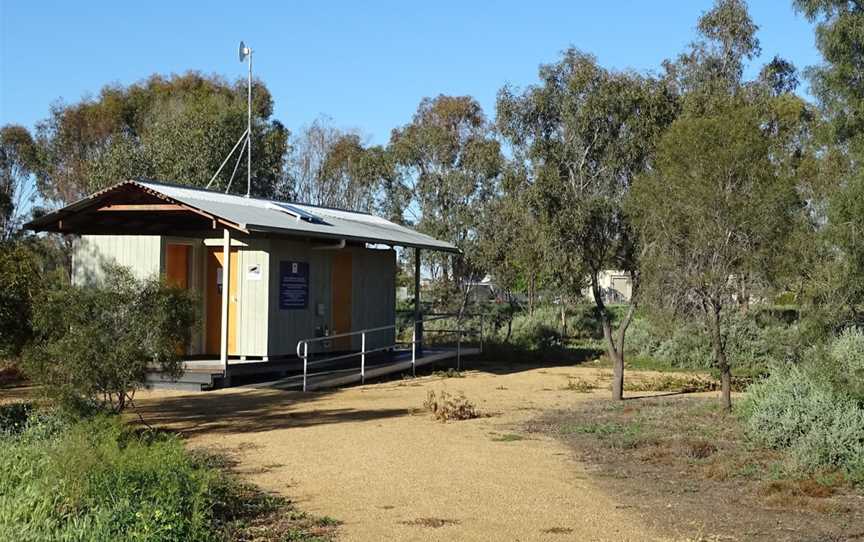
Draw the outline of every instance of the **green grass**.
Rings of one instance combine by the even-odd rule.
[[[45,540],[213,541],[250,539],[247,535],[254,531],[256,540],[326,540],[332,530],[330,518],[326,528],[293,509],[284,499],[264,494],[253,486],[240,482],[227,472],[227,461],[218,457],[189,452],[177,436],[163,432],[131,429],[115,417],[101,416],[75,421],[63,419],[59,415],[32,414],[25,424],[8,424],[0,437],[0,540],[32,541]]]

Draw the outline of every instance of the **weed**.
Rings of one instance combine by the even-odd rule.
[[[460,520],[429,517],[427,518],[418,518],[401,522],[403,525],[412,526],[432,528],[439,528],[454,525],[458,525]]]
[[[597,388],[596,384],[578,377],[568,377],[568,383],[561,389],[581,393],[588,393]]]
[[[452,368],[450,368],[444,371],[441,370],[433,372],[433,376],[441,378],[463,378],[465,377],[464,373]]]
[[[717,446],[707,441],[698,440],[698,441],[685,442],[685,455],[692,459],[705,459],[717,452]]]
[[[478,418],[480,414],[477,408],[461,393],[458,395],[452,395],[445,391],[441,391],[437,394],[432,390],[428,390],[427,398],[423,405],[425,409],[432,413],[433,418],[444,423],[451,420],[464,420]]]
[[[543,529],[540,531],[545,534],[569,534],[573,532],[573,529],[564,527],[553,527],[549,528]]]
[[[526,437],[518,434],[503,434],[501,435],[497,435],[492,437],[492,441],[499,442],[511,442],[525,440]]]
[[[688,393],[712,391],[717,389],[717,382],[690,375],[678,375],[668,374],[657,377],[635,380],[625,380],[624,390],[634,392],[675,392]]]

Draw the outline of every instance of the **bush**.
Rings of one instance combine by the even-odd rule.
[[[851,328],[843,331],[837,339],[832,343],[829,354],[829,358],[831,362],[829,367],[823,367],[823,371],[830,377],[833,385],[851,394],[858,400],[864,402],[864,333],[859,329]]]
[[[181,370],[180,353],[190,337],[191,329],[197,318],[196,302],[188,291],[164,285],[155,279],[138,281],[126,270],[115,268],[108,270],[104,287],[85,287],[67,286],[48,290],[38,297],[33,308],[34,343],[25,353],[25,371],[62,405],[75,406],[93,403],[117,412],[123,409],[136,390],[143,385],[148,370],[154,365],[167,374],[178,375]]]
[[[48,242],[34,238],[13,241],[0,241],[0,359],[8,357],[14,358],[20,355],[24,346],[32,338],[31,317],[33,300],[49,281],[57,258],[57,249]]]
[[[434,419],[442,422],[446,422],[452,420],[464,420],[476,418],[480,416],[479,412],[474,405],[462,394],[456,395],[452,395],[445,391],[441,391],[437,394],[432,390],[428,390],[427,398],[423,405],[425,409],[431,413]]]
[[[824,365],[818,363],[811,366],[789,365],[776,368],[769,377],[750,386],[746,397],[739,407],[748,437],[755,443],[775,449],[787,451],[792,470],[807,473],[836,469],[844,471],[851,480],[864,484],[864,407],[849,394],[831,385],[828,375],[816,368]]]
[[[755,376],[764,375],[773,364],[797,359],[797,354],[800,350],[800,335],[796,323],[786,324],[786,316],[777,316],[778,311],[770,307],[754,308],[745,316],[736,311],[728,314],[724,329],[728,359],[737,375]],[[628,330],[626,346],[629,353],[663,360],[671,366],[688,369],[709,369],[713,367],[714,355],[710,339],[703,325],[699,322],[674,323],[666,326],[653,323],[649,318],[640,317],[635,319]]]
[[[0,540],[207,540],[216,538],[212,527],[212,504],[219,478],[215,473],[196,464],[176,437],[148,434],[138,435],[124,429],[117,418],[98,417],[69,425],[35,421],[19,435],[0,437],[0,454],[4,459],[0,464]]]
[[[337,522],[327,518],[315,518],[299,512],[282,498],[268,495],[225,472],[228,463],[221,457],[187,452],[178,436],[150,430],[135,430],[123,425],[119,417],[100,415],[82,420],[71,419],[56,412],[38,412],[16,406],[13,423],[20,429],[22,415],[27,416],[22,431],[4,431],[0,425],[0,540],[34,541],[51,540],[120,540],[137,542],[236,540],[330,540]],[[0,409],[0,423],[8,423],[8,409]]]

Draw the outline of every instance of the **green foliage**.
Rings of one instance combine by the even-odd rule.
[[[34,142],[28,130],[20,125],[5,125],[0,128],[0,241],[11,238],[16,235],[17,231],[21,224],[24,212],[28,204],[32,203],[35,195],[35,188],[30,181],[29,177],[36,164],[36,151]]]
[[[827,358],[830,365],[826,367],[822,367],[820,371],[825,377],[829,379],[834,387],[850,394],[864,405],[864,333],[861,329],[850,328],[845,330],[831,343]]]
[[[400,178],[420,214],[415,224],[419,230],[436,238],[452,242],[464,252],[464,257],[453,260],[447,255],[430,254],[427,258],[440,272],[444,279],[462,286],[462,280],[478,278],[477,229],[479,214],[476,210],[491,193],[494,181],[500,173],[502,160],[499,143],[491,135],[490,127],[478,102],[470,96],[439,96],[422,100],[411,122],[394,130],[391,135],[390,148],[396,162],[405,174]]]
[[[748,437],[760,445],[787,451],[789,455],[789,466],[792,470],[810,473],[835,469],[843,469],[850,479],[859,483],[864,482],[864,407],[849,394],[831,386],[821,372],[805,366],[787,366],[773,371],[771,376],[750,386],[740,409]]]
[[[20,540],[127,540],[150,541],[213,540],[219,538],[211,525],[213,521],[212,508],[219,484],[219,475],[196,464],[176,437],[153,435],[136,435],[124,429],[118,418],[99,417],[67,426],[36,421],[20,434],[0,437],[0,453],[5,459],[0,465],[0,538]]]
[[[735,311],[725,316],[723,330],[723,337],[729,362],[739,376],[754,377],[767,374],[771,367],[782,362],[797,361],[801,348],[801,332],[796,322],[787,323],[783,319],[785,312],[769,307],[753,307],[746,315]],[[655,359],[677,368],[706,370],[713,367],[714,355],[710,338],[704,325],[697,321],[687,323],[678,321],[657,323],[650,317],[637,317],[629,328],[628,335],[631,354]]]
[[[50,241],[33,238],[11,241],[0,241],[0,358],[19,356],[23,348],[32,337],[31,314],[33,310],[33,301],[53,278],[58,257],[58,250]]]
[[[298,201],[310,204],[369,212],[378,211],[397,223],[402,221],[405,194],[399,191],[400,184],[392,153],[380,146],[365,147],[359,132],[341,130],[330,125],[329,119],[321,118],[304,127],[293,141],[289,162],[288,173]]]
[[[119,417],[102,415],[81,420],[63,417],[56,412],[38,412],[25,405],[0,407],[0,524],[0,539],[25,542],[54,541],[126,540],[143,542],[253,540],[329,541],[337,522],[331,518],[314,518],[296,510],[284,499],[266,494],[226,472],[230,465],[224,457],[187,452],[179,436],[162,432],[132,429],[122,423]]]
[[[33,318],[34,340],[25,357],[25,370],[35,381],[43,385],[45,392],[62,403],[71,406],[94,402],[115,411],[121,411],[137,389],[142,386],[149,367],[154,365],[169,374],[176,374],[181,370],[180,355],[183,345],[188,344],[192,327],[197,319],[197,302],[188,291],[164,285],[154,278],[142,281],[134,279],[128,271],[121,268],[107,270],[104,287],[67,286],[45,291],[34,303]]]
[[[219,78],[190,72],[167,78],[156,75],[129,86],[105,86],[96,99],[85,99],[77,103],[53,105],[49,118],[36,127],[40,161],[35,171],[42,194],[50,199],[68,202],[122,180],[133,178],[156,179],[204,187],[245,129],[247,120],[246,78],[231,83]],[[280,122],[271,119],[273,107],[271,94],[263,83],[254,81],[252,110],[254,158],[252,176],[252,194],[269,197],[284,189],[281,184],[288,145],[288,132]],[[242,160],[232,187],[234,193],[245,193],[246,161]],[[227,166],[216,182],[218,187],[226,187],[233,168]]]

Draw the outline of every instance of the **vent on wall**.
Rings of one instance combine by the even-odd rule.
[[[282,203],[271,203],[272,208],[278,211],[283,212],[295,217],[296,219],[311,223],[320,224],[324,224],[327,222],[315,215],[290,204]]]

